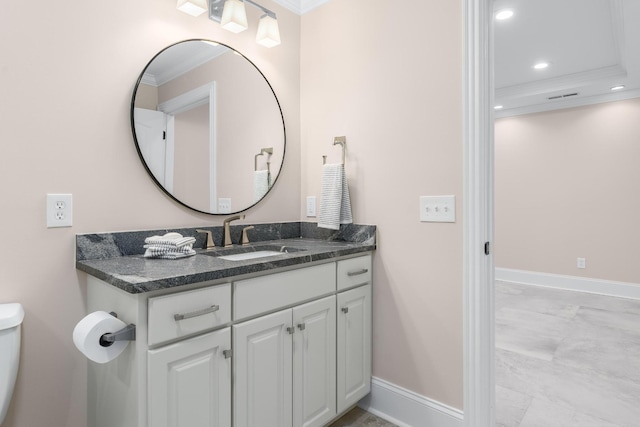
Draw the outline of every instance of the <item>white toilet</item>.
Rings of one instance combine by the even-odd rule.
[[[8,304],[0,304],[0,425],[2,424],[6,415],[11,399],[18,370],[20,346],[21,324],[24,317],[24,311],[22,306],[17,303],[10,303]]]

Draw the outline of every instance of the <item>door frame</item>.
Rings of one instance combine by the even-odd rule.
[[[217,135],[216,131],[217,127],[216,118],[217,107],[216,102],[216,82],[213,81],[204,85],[168,100],[158,105],[158,110],[164,112],[167,116],[167,135],[166,166],[165,176],[171,185],[171,189],[167,191],[172,192],[173,182],[173,170],[175,143],[175,115],[203,105],[209,105],[209,198],[210,203],[209,211],[213,213],[217,213],[217,182],[216,175],[217,153]]]
[[[463,304],[464,318],[463,322],[464,406],[464,427],[491,427],[495,425],[494,313],[493,214],[494,191],[493,172],[493,102],[494,98],[492,0],[463,0],[464,16],[464,93],[463,179],[464,219]],[[485,242],[489,242],[489,255],[485,254]]]

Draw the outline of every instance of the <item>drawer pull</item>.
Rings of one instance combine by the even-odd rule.
[[[341,311],[346,314],[347,313],[349,312],[349,308],[348,307],[345,307],[341,308]]]
[[[297,325],[300,331],[302,331],[306,329],[306,327],[305,323],[301,323]]]
[[[365,268],[363,268],[363,269],[355,271],[348,272],[347,275],[348,276],[354,276],[364,274],[368,272],[369,270]]]
[[[229,350],[225,350],[222,352],[225,359],[231,358],[233,355],[233,350],[231,349],[227,349]]]
[[[286,329],[289,334],[293,334],[295,332],[295,328],[293,327],[287,327]]]
[[[196,311],[188,313],[182,314],[174,314],[174,321],[178,321],[191,318],[200,316],[218,311],[220,309],[219,305],[212,305],[211,307]]]

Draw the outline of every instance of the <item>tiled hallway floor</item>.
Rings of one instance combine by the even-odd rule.
[[[640,301],[538,287],[496,282],[496,425],[502,427],[640,427]]]
[[[342,417],[328,427],[395,427],[397,426],[386,421],[357,407],[347,413]]]

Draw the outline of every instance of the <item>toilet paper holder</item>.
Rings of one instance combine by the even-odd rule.
[[[135,324],[129,324],[120,330],[116,332],[112,333],[106,333],[101,336],[99,342],[102,347],[108,347],[112,345],[117,341],[132,341],[136,340],[136,328]],[[108,313],[117,318],[117,313],[113,312]]]

